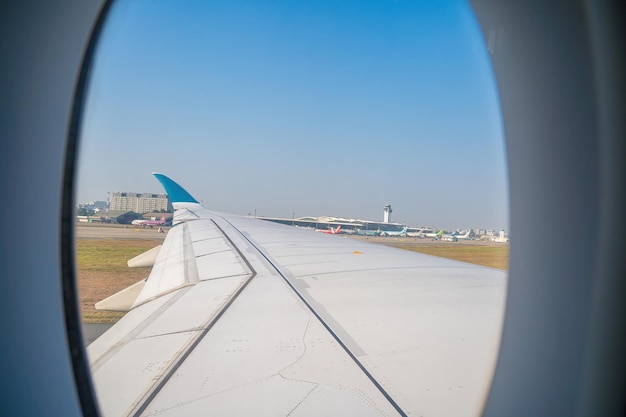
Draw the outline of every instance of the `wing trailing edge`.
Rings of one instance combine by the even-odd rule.
[[[140,281],[118,292],[95,304],[95,309],[98,310],[115,311],[126,312],[130,311],[135,301],[141,292],[145,285],[146,279]]]
[[[147,267],[152,267],[155,263],[162,246],[163,245],[159,245],[155,247],[139,255],[138,255],[127,261],[128,268]]]

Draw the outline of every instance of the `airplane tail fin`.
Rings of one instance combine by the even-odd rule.
[[[339,233],[341,230],[341,225],[340,225],[335,229],[335,233]]]

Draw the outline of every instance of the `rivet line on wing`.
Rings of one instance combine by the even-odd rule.
[[[215,221],[211,219],[211,221],[224,236],[248,267],[250,272],[250,276],[237,290],[220,311],[203,326],[203,330],[193,339],[189,342],[188,346],[184,349],[178,357],[162,375],[149,392],[145,395],[143,400],[131,411],[127,415],[135,417],[139,417],[146,409],[175,373],[182,364],[231,305],[254,278],[258,274],[243,254]]]
[[[324,320],[297,289],[282,272],[278,266],[245,234],[228,220],[223,218],[235,230],[257,251],[282,278],[323,326],[361,370],[401,416],[407,417],[407,415],[366,368],[350,350],[347,346]]]

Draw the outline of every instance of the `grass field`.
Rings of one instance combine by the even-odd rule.
[[[80,239],[76,241],[77,260],[76,258],[81,312],[83,321],[87,323],[114,323],[122,317],[123,313],[117,312],[99,311],[95,310],[94,304],[148,276],[151,268],[130,268],[126,265],[127,260],[156,246],[160,243],[153,240],[88,239]]]
[[[151,268],[128,268],[126,261],[160,244],[160,242],[152,239],[80,239],[76,241],[77,257],[77,270],[81,311],[84,323],[114,323],[122,317],[123,313],[95,310],[94,304],[148,276]],[[477,244],[465,245],[452,243],[393,239],[381,239],[374,242],[381,244],[481,265],[504,270],[508,270],[509,247],[484,244]]]
[[[403,249],[456,260],[504,270],[508,270],[509,254],[509,246],[476,245],[468,246],[455,245],[454,243],[438,245],[428,244],[411,244],[387,242],[380,242],[383,244]]]

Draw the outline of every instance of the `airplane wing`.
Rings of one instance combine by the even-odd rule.
[[[332,415],[389,416],[395,415],[460,416],[480,414],[489,389],[497,355],[505,300],[506,272],[335,236],[329,236],[261,220],[209,211],[169,178],[155,173],[171,197],[175,209],[173,226],[167,234],[148,279],[128,313],[114,326],[88,347],[94,382],[103,416],[173,415],[200,415],[309,416]]]

